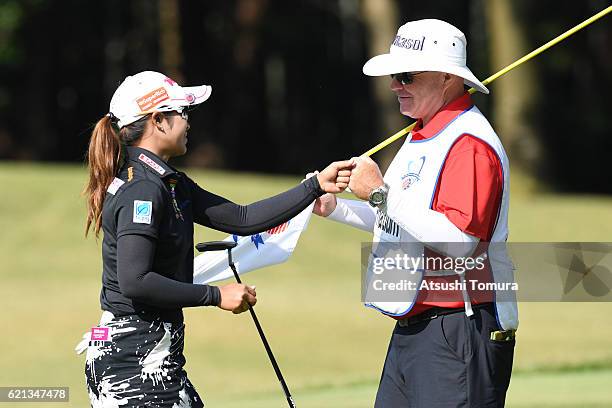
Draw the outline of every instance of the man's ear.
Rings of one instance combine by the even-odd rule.
[[[463,79],[455,75],[447,73],[443,73],[443,88],[447,90],[451,89],[455,86],[459,86],[459,82],[463,86]]]

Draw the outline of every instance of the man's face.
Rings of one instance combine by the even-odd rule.
[[[444,73],[436,72],[422,72],[414,75],[412,83],[403,85],[397,78],[393,78],[390,85],[391,90],[396,94],[398,99],[400,112],[405,115],[415,119],[422,119],[427,122],[441,107],[443,103],[443,97]]]

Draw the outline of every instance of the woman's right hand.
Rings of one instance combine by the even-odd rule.
[[[257,301],[255,287],[236,283],[229,284],[219,287],[221,298],[221,300],[218,307],[224,310],[231,311],[235,314],[239,314],[249,309],[249,305],[254,306]]]
[[[344,191],[348,186],[350,179],[351,171],[355,166],[355,159],[349,159],[351,160],[340,161],[332,163],[320,172],[316,174],[321,189],[328,193],[338,194]]]

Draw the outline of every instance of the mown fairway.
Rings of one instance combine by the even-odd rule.
[[[82,334],[99,320],[100,247],[94,238],[83,238],[84,201],[79,196],[87,172],[80,166],[33,165],[0,163],[2,198],[0,202],[1,298],[0,386],[70,386],[71,406],[85,407],[88,403],[84,385],[84,355],[78,356],[72,351]],[[359,260],[360,243],[369,239],[368,234],[314,218],[292,257],[286,264],[247,274],[245,281],[258,285],[258,314],[299,407],[371,407],[393,322],[360,305]],[[521,327],[515,357],[515,369],[508,398],[508,407],[612,407],[612,304],[521,303]],[[209,407],[283,407],[285,400],[248,314],[237,316],[211,308],[187,310],[186,370]],[[612,241],[612,198],[605,197],[540,194],[532,182],[518,176],[514,178],[510,228],[512,241]],[[192,171],[191,175],[203,186],[243,204],[281,191],[300,181],[296,178]],[[196,241],[220,238],[225,235],[198,227]],[[20,407],[37,406],[23,403]]]

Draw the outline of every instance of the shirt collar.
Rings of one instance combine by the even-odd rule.
[[[127,146],[126,148],[129,159],[141,163],[148,169],[161,178],[164,178],[177,172],[175,170],[159,157],[150,151],[136,146]]]
[[[416,124],[412,132],[412,140],[421,140],[430,138],[436,135],[461,114],[472,107],[473,105],[470,94],[466,92],[462,95],[449,103],[438,112],[436,113],[425,127],[422,126],[422,119],[418,119]]]

